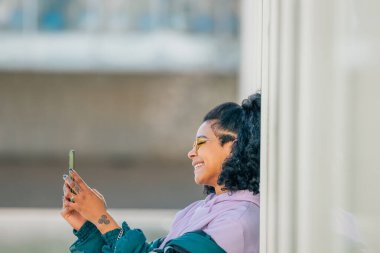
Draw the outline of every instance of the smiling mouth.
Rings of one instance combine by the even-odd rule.
[[[200,163],[198,163],[194,165],[194,168],[197,169],[204,165],[204,163],[202,162]]]

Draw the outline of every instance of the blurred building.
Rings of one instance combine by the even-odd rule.
[[[239,1],[214,1],[196,1],[182,0],[178,1],[162,0],[128,1],[112,0],[108,1],[100,0],[63,1],[55,0],[37,0],[23,1],[5,0],[0,2],[0,30],[3,36],[0,49],[0,68],[4,70],[25,70],[88,71],[159,72],[163,71],[170,72],[209,71],[223,73],[234,73],[238,69],[239,57]]]
[[[69,226],[59,216],[62,192],[62,174],[67,172],[67,150],[74,148],[77,152],[77,169],[89,185],[99,190],[105,197],[116,218],[120,222],[127,217],[131,225],[142,228],[149,240],[165,234],[176,210],[196,199],[203,198],[203,188],[194,184],[192,166],[186,155],[193,143],[197,129],[205,113],[218,103],[237,100],[239,57],[240,1],[100,0],[1,0],[0,5],[0,169],[0,218],[5,228],[1,233],[0,247],[2,252],[65,252],[74,239]],[[41,236],[33,236],[35,230],[41,230]]]
[[[218,103],[237,100],[238,92],[240,1],[171,1],[155,0],[145,1],[93,0],[68,1],[52,0],[0,0],[0,116],[2,123],[0,131],[0,169],[6,176],[1,179],[0,205],[4,207],[60,207],[61,176],[66,170],[68,149],[77,149],[78,168],[86,179],[105,194],[111,207],[158,208],[180,208],[192,200],[202,197],[202,188],[194,184],[192,168],[187,156],[199,125],[204,114]],[[179,187],[184,190],[179,194],[172,190]]]

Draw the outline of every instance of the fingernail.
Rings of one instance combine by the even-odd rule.
[[[73,169],[71,167],[69,170],[70,175],[72,172],[73,174]]]
[[[69,176],[65,174],[63,176],[64,181],[65,180],[67,180],[65,179]]]

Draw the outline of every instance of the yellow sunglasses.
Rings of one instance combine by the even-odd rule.
[[[201,145],[207,142],[208,141],[209,141],[211,140],[205,137],[197,137],[195,141],[194,140],[193,148],[195,148],[195,150],[197,153]]]
[[[207,141],[211,141],[215,139],[210,139],[206,137],[202,136],[198,137],[197,137],[193,145],[193,148],[195,148],[195,150],[197,153],[201,145],[207,142]],[[223,137],[228,137],[228,141],[226,142],[232,141],[236,141],[236,136],[231,134],[227,134],[229,135],[223,135]]]

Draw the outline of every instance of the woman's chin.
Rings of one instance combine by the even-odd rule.
[[[196,176],[195,175],[194,180],[197,185],[201,185],[202,184],[200,179]]]
[[[202,175],[196,173],[194,176],[194,180],[196,184],[200,185],[204,185],[205,184],[204,180],[205,181],[202,176]]]

